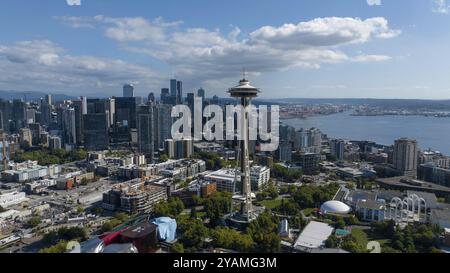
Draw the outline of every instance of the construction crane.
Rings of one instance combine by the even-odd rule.
[[[145,181],[150,178],[144,175],[144,171],[143,170],[139,170],[139,175],[141,179],[141,181],[140,188],[143,193],[145,190]]]

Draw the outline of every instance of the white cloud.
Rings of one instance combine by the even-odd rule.
[[[74,56],[67,53],[66,50],[47,40],[35,40],[33,41],[24,41],[9,45],[0,45],[0,87],[15,88],[25,90],[33,90],[45,88],[50,89],[56,89],[59,91],[69,91],[78,90],[79,93],[95,92],[97,90],[102,90],[109,93],[113,91],[120,92],[120,86],[125,82],[135,82],[137,85],[147,89],[154,88],[160,84],[162,79],[159,74],[150,68],[128,63],[122,60],[101,58],[90,56]]]
[[[381,55],[359,55],[352,58],[353,63],[354,62],[378,62],[387,61],[393,58],[389,57],[391,56]]]
[[[432,11],[436,13],[447,14],[449,13],[450,8],[450,4],[446,2],[448,1],[446,0],[432,0],[433,2],[433,6]]]
[[[378,6],[382,4],[381,1],[382,0],[366,0],[368,5],[372,6],[376,5]]]
[[[81,0],[66,0],[67,5],[72,6],[80,6],[81,4]]]
[[[235,27],[228,33],[223,34],[220,30],[210,30],[203,28],[189,28],[181,29],[182,22],[165,22],[161,17],[151,21],[141,17],[129,18],[113,18],[100,15],[92,18],[56,18],[70,24],[74,27],[82,25],[89,27],[94,24],[104,31],[105,36],[119,42],[121,47],[133,52],[147,55],[165,62],[171,66],[175,75],[195,81],[209,82],[233,76],[245,66],[247,70],[256,73],[285,70],[297,67],[317,69],[323,64],[328,64],[346,62],[374,62],[388,60],[389,56],[379,55],[372,55],[351,57],[338,48],[350,44],[363,44],[375,39],[386,39],[395,37],[402,32],[390,28],[386,19],[381,17],[376,17],[363,20],[359,18],[347,18],[334,17],[320,18],[296,24],[285,24],[281,26],[264,26],[243,37],[239,28]]]
[[[258,42],[269,42],[280,47],[286,48],[287,47],[297,48],[300,46],[335,46],[343,44],[358,43],[365,43],[371,38],[390,38],[399,35],[399,31],[391,30],[388,26],[387,20],[381,17],[377,17],[364,20],[357,18],[351,18],[329,17],[327,18],[319,18],[306,22],[302,22],[296,25],[290,24],[286,24],[280,27],[265,26],[257,30],[250,34],[251,39]]]
[[[97,22],[99,17],[93,17],[95,18],[87,17],[86,17],[66,16],[55,16],[53,18],[62,22],[66,25],[67,25],[74,28],[94,28]]]

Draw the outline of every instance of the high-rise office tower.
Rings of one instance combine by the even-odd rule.
[[[218,105],[219,103],[219,97],[216,95],[214,95],[211,101],[211,104],[214,104]]]
[[[31,132],[32,138],[32,144],[34,145],[38,145],[41,141],[42,128],[40,124],[38,123],[32,123],[28,125]]]
[[[1,126],[4,132],[9,132],[10,130],[10,122],[12,115],[12,105],[10,101],[8,100],[6,100],[0,99],[0,110],[2,117],[2,122]]]
[[[417,173],[418,149],[418,145],[416,140],[406,138],[402,138],[395,141],[394,147],[393,158],[393,164],[395,169],[402,173],[402,175],[412,177],[416,177]]]
[[[36,110],[32,108],[28,108],[27,110],[26,108],[26,120],[27,124],[35,123],[36,115]]]
[[[176,105],[177,104],[182,103],[182,82],[178,81],[175,79],[171,79],[170,82],[170,96],[168,99],[168,104]]]
[[[3,121],[4,117],[3,113],[0,109],[0,129],[3,133],[4,131],[4,127],[5,129]]]
[[[63,130],[63,112],[66,106],[68,105],[61,105],[56,108],[56,121],[57,129],[61,131]]]
[[[45,97],[45,100],[47,104],[52,105],[52,95],[51,94],[47,94]]]
[[[161,103],[165,104],[169,104],[169,102],[170,92],[168,88],[162,88],[161,91],[161,95],[160,97]]]
[[[154,104],[156,101],[155,96],[153,92],[150,92],[148,96],[148,103],[150,104]]]
[[[41,116],[41,125],[49,127],[48,126],[50,125],[51,121],[52,106],[45,100],[41,100],[40,108]]]
[[[330,141],[330,147],[331,155],[333,155],[336,159],[337,160],[341,161],[344,160],[345,141],[340,139],[334,139]]]
[[[174,156],[177,160],[178,159],[188,158],[192,156],[193,152],[193,140],[191,139],[182,139],[184,140],[174,141],[174,149],[175,147]]]
[[[183,102],[183,86],[182,81],[177,81],[177,104],[182,104]]]
[[[165,140],[171,138],[171,131],[172,121],[171,112],[172,108],[171,105],[165,104],[157,104],[156,107],[155,111],[156,141],[156,147],[159,149],[164,149],[165,147]]]
[[[73,101],[72,105],[75,112],[75,128],[76,144],[78,145],[82,145],[83,141],[83,108],[86,108],[86,114],[87,112],[87,104],[85,107],[83,101],[81,98],[81,100]]]
[[[203,88],[199,88],[201,89],[198,89],[197,93],[197,97],[198,96],[202,98],[202,103],[204,103],[205,97],[205,90]]]
[[[322,134],[320,130],[316,128],[311,128],[309,129],[300,129],[299,131],[295,132],[294,149],[298,151],[306,152],[319,153],[321,152],[322,136]]]
[[[134,97],[134,86],[131,84],[125,84],[123,87],[123,97]]]
[[[148,104],[150,105],[142,105],[138,107],[137,116],[137,124],[138,142],[139,152],[145,154],[147,158],[153,159],[155,148],[155,133],[157,133],[155,129],[155,115],[154,113],[155,109],[154,105]]]
[[[194,114],[194,107],[195,97],[196,97],[194,93],[187,93],[187,96],[186,101],[189,108],[191,112],[192,118]]]
[[[87,97],[82,96],[81,98],[80,96],[80,99],[82,103],[82,112],[83,116],[85,114],[87,114]]]
[[[93,113],[105,113],[107,110],[107,101],[104,99],[87,99],[87,104],[86,108],[87,112],[86,114]]]
[[[31,147],[32,145],[32,134],[30,129],[28,128],[21,128],[19,129],[19,133],[21,144],[21,145]]]
[[[83,116],[83,135],[84,145],[86,149],[91,150],[103,150],[108,148],[109,144],[109,117],[110,119],[107,103],[108,101],[104,99],[87,99],[87,114]]]
[[[121,98],[115,98],[115,124],[119,123],[124,126],[128,126],[131,130],[131,128],[136,128],[136,109],[138,104],[137,99],[138,98],[128,97],[125,97]]]
[[[62,127],[62,138],[63,144],[66,148],[69,144],[71,146],[75,146],[77,142],[76,133],[76,112],[74,108],[67,108],[63,110],[62,115],[63,113],[62,122],[63,126]]]
[[[61,143],[61,138],[57,136],[53,136],[49,137],[49,146],[50,150],[62,149],[60,148],[62,148]]]
[[[175,158],[175,143],[173,139],[167,139],[163,142],[165,142],[164,147],[166,148],[164,149],[166,154],[169,158]]]
[[[177,80],[175,79],[171,79],[170,82],[170,96],[175,97],[177,96]]]
[[[230,220],[240,225],[244,225],[257,218],[257,215],[253,209],[252,202],[252,197],[250,175],[249,150],[249,120],[248,113],[246,112],[241,115],[242,134],[243,138],[239,143],[239,153],[240,173],[241,195],[234,200],[241,202],[240,212],[232,216]],[[237,86],[229,89],[231,97],[240,99],[241,104],[244,108],[249,106],[251,103],[251,99],[257,97],[260,90],[250,85],[249,81],[244,77]]]
[[[101,113],[89,113],[83,116],[83,124],[84,144],[85,148],[89,150],[103,150],[107,149],[109,144],[108,125],[108,114],[105,112]]]
[[[291,162],[292,158],[292,143],[287,141],[284,141],[280,142],[277,152],[277,156],[279,161],[286,162]]]
[[[108,119],[108,126],[110,127],[114,124],[115,118],[115,102],[116,98],[110,98],[106,99],[106,110],[108,113],[109,114]]]
[[[14,124],[14,129],[16,132],[21,128],[27,127],[26,126],[27,122],[26,121],[26,103],[23,101],[19,99],[14,99],[12,105],[12,120]]]
[[[319,153],[321,152],[322,144],[322,133],[319,129],[315,128],[311,128],[308,132],[308,139],[309,145],[310,147],[309,152],[315,153]]]
[[[308,146],[308,134],[306,130],[302,128],[302,129],[299,130],[295,132],[295,136],[294,145],[295,150],[300,151],[305,151],[305,150]]]

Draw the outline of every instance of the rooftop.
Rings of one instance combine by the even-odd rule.
[[[430,191],[435,192],[450,193],[450,188],[436,184],[414,179],[412,179],[409,177],[401,176],[397,176],[399,177],[383,178],[377,179],[376,182],[380,184],[396,188],[407,190]]]
[[[376,210],[383,210],[385,207],[385,203],[383,202],[371,200],[359,200],[357,203],[357,207],[359,207]]]
[[[304,229],[298,238],[293,247],[297,247],[310,249],[319,248],[324,245],[325,242],[332,233],[334,229],[329,224],[319,222],[311,221]]]
[[[121,233],[121,236],[133,239],[137,238],[141,238],[150,234],[156,231],[156,225],[147,222],[143,222],[136,225],[130,227]]]

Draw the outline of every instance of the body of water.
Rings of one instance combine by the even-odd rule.
[[[325,116],[317,116],[304,119],[290,119],[282,120],[283,124],[291,125],[297,129],[314,127],[318,128],[325,134],[332,138],[341,138],[349,140],[367,140],[374,141],[379,144],[389,145],[393,145],[395,139],[402,137],[407,137],[417,139],[420,149],[424,150],[430,148],[441,152],[450,156],[450,118],[442,118],[418,116],[352,116],[348,112]]]

